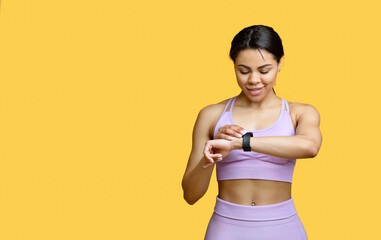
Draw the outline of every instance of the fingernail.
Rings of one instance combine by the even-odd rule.
[[[243,135],[247,133],[247,131],[246,130],[242,130],[241,133]]]
[[[218,154],[218,158],[222,158],[222,154]]]
[[[217,162],[224,160],[222,159],[224,158],[221,157],[217,158]]]
[[[242,135],[241,134],[237,134],[237,136],[242,137]]]
[[[230,140],[232,140],[234,139],[230,136],[228,136],[229,141]]]

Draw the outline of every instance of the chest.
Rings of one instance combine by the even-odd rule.
[[[281,114],[290,114],[294,129],[295,129],[296,125],[296,116],[290,108],[290,113],[288,113],[285,105],[282,113],[281,108],[275,108],[267,109],[264,111],[252,111],[236,106],[232,112],[231,110],[231,119],[233,123],[242,127],[248,130],[254,130],[256,131],[268,128],[275,124],[281,116]]]

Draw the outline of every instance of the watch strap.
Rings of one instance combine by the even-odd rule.
[[[251,151],[250,140],[251,137],[253,137],[253,133],[249,132],[247,132],[247,133],[243,135],[243,151]]]

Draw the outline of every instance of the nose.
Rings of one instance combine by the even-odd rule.
[[[260,82],[261,81],[260,78],[259,74],[252,73],[249,78],[249,83],[250,83],[254,85]]]

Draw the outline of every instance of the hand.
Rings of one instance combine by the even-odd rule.
[[[214,140],[210,140],[206,142],[204,150],[204,154],[206,162],[205,163],[203,167],[205,168],[215,163],[216,162],[220,161],[229,154],[231,150],[233,150],[232,142],[224,139],[216,139]]]
[[[234,139],[235,138],[240,138],[246,133],[245,129],[237,125],[225,125],[221,127],[220,127],[215,137],[215,139],[225,139],[230,141]]]

